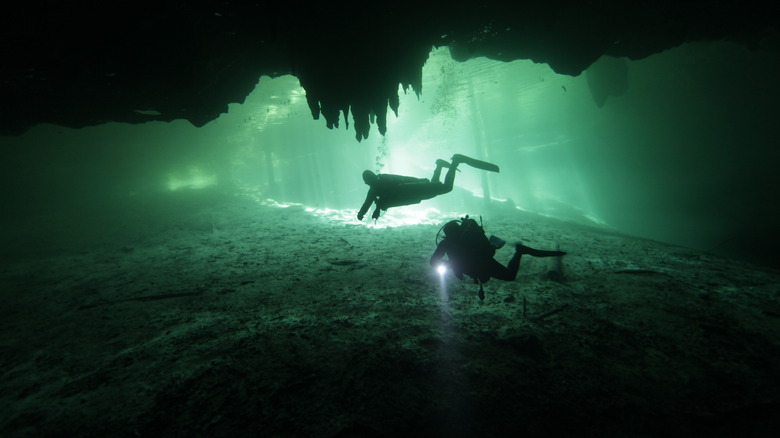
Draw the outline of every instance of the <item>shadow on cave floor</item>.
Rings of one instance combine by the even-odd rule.
[[[1,269],[0,348],[0,434],[6,437],[181,436],[348,437],[633,436],[778,436],[780,399],[780,273],[691,250],[518,213],[486,218],[488,232],[539,247],[557,244],[566,251],[560,276],[550,277],[550,260],[524,257],[517,282],[488,282],[484,303],[477,298],[475,285],[449,277],[444,288],[428,266],[438,225],[378,229],[316,217],[299,208],[271,208],[236,198],[220,202],[192,203],[164,218],[151,215],[122,219],[123,235],[115,235],[116,225],[91,226],[95,244],[8,257]],[[512,250],[502,248],[495,257],[506,263]]]

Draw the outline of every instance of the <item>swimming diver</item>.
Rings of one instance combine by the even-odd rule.
[[[362,176],[365,183],[370,187],[365,200],[357,215],[358,220],[362,220],[373,202],[377,204],[372,216],[374,220],[378,219],[381,211],[393,207],[416,204],[424,200],[452,191],[456,171],[459,164],[463,163],[476,168],[489,171],[499,172],[499,167],[494,164],[472,158],[459,154],[454,154],[450,163],[441,159],[436,160],[436,166],[431,180],[406,176],[390,174],[376,174],[366,169]],[[444,183],[439,182],[441,171],[443,167],[449,168]]]
[[[518,243],[515,246],[515,252],[506,267],[493,258],[496,250],[504,245],[505,241],[495,236],[487,237],[483,228],[473,219],[467,216],[459,220],[454,220],[447,223],[442,227],[445,237],[438,243],[437,247],[430,260],[431,265],[441,264],[445,254],[448,259],[444,264],[458,279],[463,279],[463,274],[467,275],[480,285],[479,294],[480,301],[484,299],[484,291],[482,285],[492,278],[508,281],[514,281],[519,270],[521,256],[527,254],[536,257],[551,257],[567,255],[562,251],[551,251],[534,249]]]

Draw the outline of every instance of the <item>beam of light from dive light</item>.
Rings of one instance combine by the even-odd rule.
[[[447,270],[446,264],[442,263],[436,267],[436,270],[439,275],[439,282],[440,284],[439,293],[442,304],[445,306],[448,301],[448,295],[445,275]]]

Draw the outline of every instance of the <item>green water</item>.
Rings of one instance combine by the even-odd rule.
[[[295,77],[262,78],[243,104],[230,104],[228,112],[200,129],[183,122],[131,125],[112,123],[76,130],[43,124],[20,137],[1,137],[3,200],[6,229],[30,223],[30,218],[55,212],[89,211],[85,220],[114,205],[149,197],[176,197],[187,191],[207,190],[228,195],[248,193],[257,198],[338,210],[359,208],[367,190],[360,177],[363,170],[430,178],[436,158],[448,159],[457,152],[500,164],[500,174],[465,168],[457,175],[454,192],[403,210],[389,210],[388,218],[426,208],[446,212],[471,208],[470,198],[487,196],[495,203],[586,224],[609,227],[628,234],[691,247],[750,256],[770,247],[780,216],[780,178],[775,170],[779,153],[773,124],[780,97],[776,79],[780,70],[777,54],[750,51],[725,43],[690,44],[640,60],[604,58],[578,77],[555,74],[547,65],[523,61],[503,63],[481,58],[461,63],[452,60],[446,47],[432,51],[424,68],[421,94],[402,90],[398,117],[389,113],[387,134],[381,137],[374,124],[367,140],[356,142],[351,118],[329,131],[322,119],[314,121]],[[481,213],[489,213],[489,202],[481,202]]]

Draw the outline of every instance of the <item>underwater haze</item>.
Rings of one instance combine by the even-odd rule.
[[[453,193],[413,206],[390,210],[376,225],[414,222],[414,217],[468,212],[474,196],[551,217],[610,228],[619,232],[777,266],[774,234],[780,221],[780,173],[776,172],[779,152],[773,125],[780,100],[778,55],[718,42],[687,45],[637,61],[604,57],[578,77],[555,74],[547,65],[523,61],[504,63],[479,58],[461,64],[450,59],[447,48],[434,49],[424,69],[422,94],[403,91],[398,118],[390,114],[387,134],[382,136],[373,128],[368,139],[358,143],[343,116],[339,129],[326,130],[323,120],[313,121],[296,77],[262,78],[243,104],[231,104],[228,113],[198,130],[185,122],[132,125],[112,123],[76,130],[42,124],[21,137],[2,137],[3,219],[14,251],[28,252],[70,237],[80,225],[113,226],[113,209],[154,207],[133,206],[149,199],[166,203],[208,192],[218,196],[248,195],[258,200],[340,211],[346,221],[362,203],[367,188],[360,177],[363,170],[430,178],[436,159],[459,153],[498,163],[501,174],[485,173],[469,168],[458,173]]]
[[[77,130],[42,124],[17,137],[0,137],[1,218],[0,232],[0,435],[7,437],[183,436],[192,437],[550,437],[554,436],[647,437],[780,436],[780,256],[780,179],[776,127],[780,96],[780,55],[723,42],[687,44],[640,60],[603,57],[577,77],[556,74],[545,64],[477,59],[455,63],[446,48],[433,49],[424,68],[421,94],[402,89],[399,114],[390,116],[384,137],[373,124],[368,138],[357,142],[350,117],[331,130],[312,116],[297,77],[262,78],[246,100],[199,129],[186,122],[132,124],[106,123]],[[534,248],[566,251],[564,257],[523,257],[517,280],[486,282],[483,300],[473,282],[434,272],[429,262],[443,224],[466,215],[479,219],[487,231],[509,242],[494,258],[506,265],[518,240]],[[363,170],[431,179],[437,159],[450,160],[455,153],[498,164],[498,174],[461,164],[452,191],[415,205],[389,208],[377,221],[356,218],[367,192]]]

